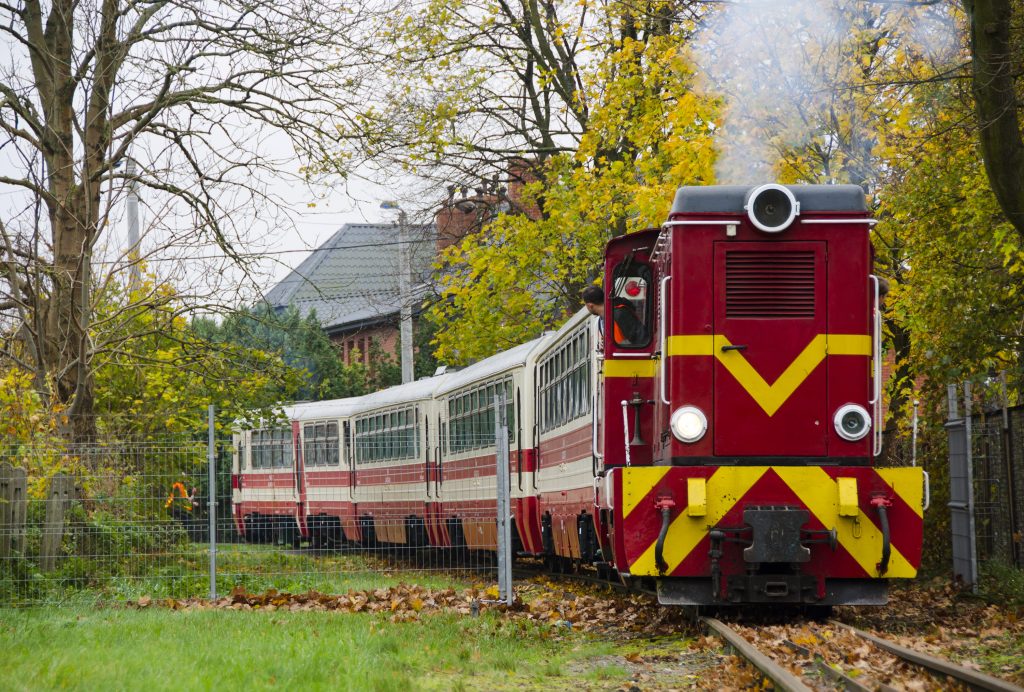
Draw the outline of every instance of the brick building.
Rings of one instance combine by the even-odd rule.
[[[266,301],[277,311],[294,304],[304,316],[314,309],[327,334],[338,347],[345,363],[350,365],[357,356],[366,364],[370,365],[372,344],[399,360],[399,314],[401,307],[398,276],[400,263],[399,227],[395,224],[345,224],[330,239],[315,250],[283,280],[266,294]],[[433,224],[413,225],[409,231],[412,272],[411,297],[415,326],[416,316],[425,298],[431,294],[431,277],[437,253],[469,234],[478,232],[499,213],[525,213],[536,217],[538,210],[524,206],[522,199],[523,183],[531,177],[526,162],[517,162],[511,167],[508,187],[499,186],[497,180],[487,181],[476,189],[450,187],[446,198],[435,213]]]
[[[395,355],[399,352],[398,332],[401,303],[399,284],[400,252],[399,230],[396,224],[345,224],[266,294],[265,300],[278,311],[294,304],[304,316],[314,310],[330,339],[336,344],[345,363],[350,364],[357,358],[370,365],[371,346],[375,343],[383,352]],[[410,229],[411,301],[415,314],[429,290],[428,283],[436,253],[436,231],[432,225],[416,225]]]

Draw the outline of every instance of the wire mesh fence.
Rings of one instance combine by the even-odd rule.
[[[975,390],[970,381],[963,384],[961,405],[961,387],[951,384],[948,389],[949,416],[946,425],[949,443],[950,508],[953,567],[955,575],[976,588],[982,565],[1024,568],[1024,452],[1020,445],[1024,432],[1024,406],[1009,406],[1005,379],[990,379]]]
[[[997,561],[1023,568],[1021,552],[1021,534],[1024,530],[1024,451],[1020,447],[1020,440],[1024,433],[1024,407],[1010,407],[1003,410],[999,409],[980,412],[972,418],[971,432],[974,502],[974,516],[977,556],[979,562]]]
[[[121,601],[149,597],[187,598],[229,593],[232,589],[335,593],[408,581],[426,586],[448,582],[453,574],[494,576],[498,535],[494,441],[456,459],[416,458],[403,463],[380,462],[359,467],[307,466],[298,455],[277,467],[253,470],[237,463],[238,441],[216,440],[211,461],[208,441],[199,435],[144,441],[114,441],[83,444],[0,444],[0,597],[6,605]]]
[[[96,586],[109,595],[134,593],[143,579],[159,578],[170,591],[193,576],[191,564],[198,559],[203,535],[193,516],[198,514],[199,490],[210,495],[198,472],[205,469],[206,445],[183,438],[159,440],[66,445],[53,442],[34,444],[0,444],[0,472],[6,480],[2,502],[9,510],[4,513],[0,533],[0,589],[6,603],[14,604],[67,599]],[[181,502],[168,502],[173,484],[190,489]]]

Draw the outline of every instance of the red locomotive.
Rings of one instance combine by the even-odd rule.
[[[292,408],[291,474],[261,469],[262,440],[278,440],[272,430],[237,435],[235,516],[240,532],[268,522],[317,541],[495,549],[494,392],[507,393],[517,545],[522,554],[545,557],[556,565],[593,562],[604,573],[656,581],[662,603],[698,605],[764,603],[819,605],[885,602],[886,578],[914,577],[919,566],[927,479],[919,468],[879,468],[873,465],[881,446],[881,345],[878,280],[871,275],[870,219],[858,186],[681,187],[663,228],[618,237],[608,244],[604,272],[606,316],[602,321],[581,310],[555,332],[457,372],[355,399]],[[260,476],[295,480],[290,516],[281,524],[280,505],[259,504],[266,484]],[[320,428],[339,431],[333,448],[310,465],[310,438]]]

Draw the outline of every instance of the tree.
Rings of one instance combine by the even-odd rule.
[[[660,0],[612,3],[552,0],[431,0],[423,4],[394,1],[382,15],[386,18],[375,35],[378,81],[367,83],[366,107],[346,133],[353,145],[343,149],[342,160],[355,157],[392,172],[396,169],[411,171],[440,187],[454,184],[478,188],[483,180],[511,177],[516,182],[539,180],[549,157],[574,153],[601,97],[600,86],[588,78],[598,64],[624,40],[644,42],[652,36],[691,30],[704,7],[702,2]],[[617,143],[609,142],[608,159],[617,156]],[[503,200],[516,206],[518,200]]]
[[[447,363],[469,362],[520,343],[556,326],[581,305],[579,291],[598,278],[605,243],[615,235],[659,224],[666,217],[678,185],[711,182],[714,153],[711,143],[714,103],[691,90],[693,74],[677,35],[654,36],[644,42],[627,38],[585,77],[585,86],[593,91],[588,130],[582,135],[577,152],[549,158],[541,179],[527,186],[524,199],[543,210],[536,218],[517,213],[500,215],[483,233],[470,236],[444,253],[441,298],[432,308],[432,319],[439,327],[435,341],[438,358]]]
[[[90,342],[96,282],[103,282],[93,258],[108,227],[112,200],[124,185],[135,184],[162,198],[187,219],[169,225],[164,241],[186,246],[210,243],[235,260],[244,259],[239,240],[246,225],[242,212],[263,200],[262,191],[254,182],[260,169],[274,164],[259,142],[272,132],[284,132],[297,153],[320,160],[337,147],[338,129],[333,125],[344,116],[345,85],[359,80],[358,55],[331,51],[348,37],[359,6],[338,7],[313,0],[292,3],[228,0],[103,0],[98,4],[61,0],[0,3],[0,27],[12,52],[0,69],[0,128],[6,136],[0,190],[25,192],[23,211],[0,219],[0,321],[4,332],[1,355],[32,374],[37,392],[60,402],[73,422],[68,435],[88,436],[93,430],[95,346]],[[117,165],[143,149],[149,155],[137,173]]]
[[[274,355],[296,372],[300,379],[300,385],[293,391],[280,391],[279,400],[299,399],[303,400],[330,399],[362,395],[370,391],[374,383],[370,369],[359,363],[343,364],[337,349],[325,334],[315,312],[311,312],[305,317],[292,305],[279,314],[264,304],[251,309],[243,309],[227,314],[219,325],[211,319],[195,320],[194,326],[199,334],[214,344],[228,345]]]
[[[1004,369],[1019,375],[1024,358],[1024,292],[1019,289],[1024,272],[1024,244],[1000,212],[1000,204],[989,183],[972,124],[973,99],[966,83],[937,81],[921,87],[916,98],[900,105],[898,121],[902,124],[883,133],[878,151],[886,163],[878,233],[887,238],[899,228],[904,262],[890,297],[892,321],[907,332],[912,347],[904,355],[906,368],[895,386],[911,390],[916,376],[923,375],[941,399],[945,383]]]
[[[1019,0],[966,0],[964,4],[970,17],[970,37],[974,98],[979,129],[978,134],[989,182],[1002,211],[1020,236],[1024,239],[1024,132],[1020,118],[1022,73],[1020,67],[1024,60],[1024,7]]]
[[[307,382],[307,372],[287,362],[274,350],[210,339],[209,326],[201,320],[191,324],[185,316],[189,311],[170,284],[157,282],[152,275],[144,274],[134,286],[125,281],[110,284],[98,295],[94,321],[107,343],[94,355],[95,411],[97,431],[114,439],[138,439],[176,433],[194,433],[205,428],[208,405],[215,405],[218,430],[230,430],[235,421],[260,410],[268,415],[282,401],[294,400]],[[155,294],[164,298],[159,304],[139,298]]]

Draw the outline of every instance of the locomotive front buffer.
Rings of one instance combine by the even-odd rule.
[[[727,467],[658,467],[614,469],[611,482],[621,489],[622,503],[615,509],[621,572],[633,578],[653,578],[657,583],[660,603],[681,605],[782,604],[826,605],[886,603],[888,578],[914,578],[920,561],[920,539],[924,506],[923,475],[920,468],[735,466]]]

